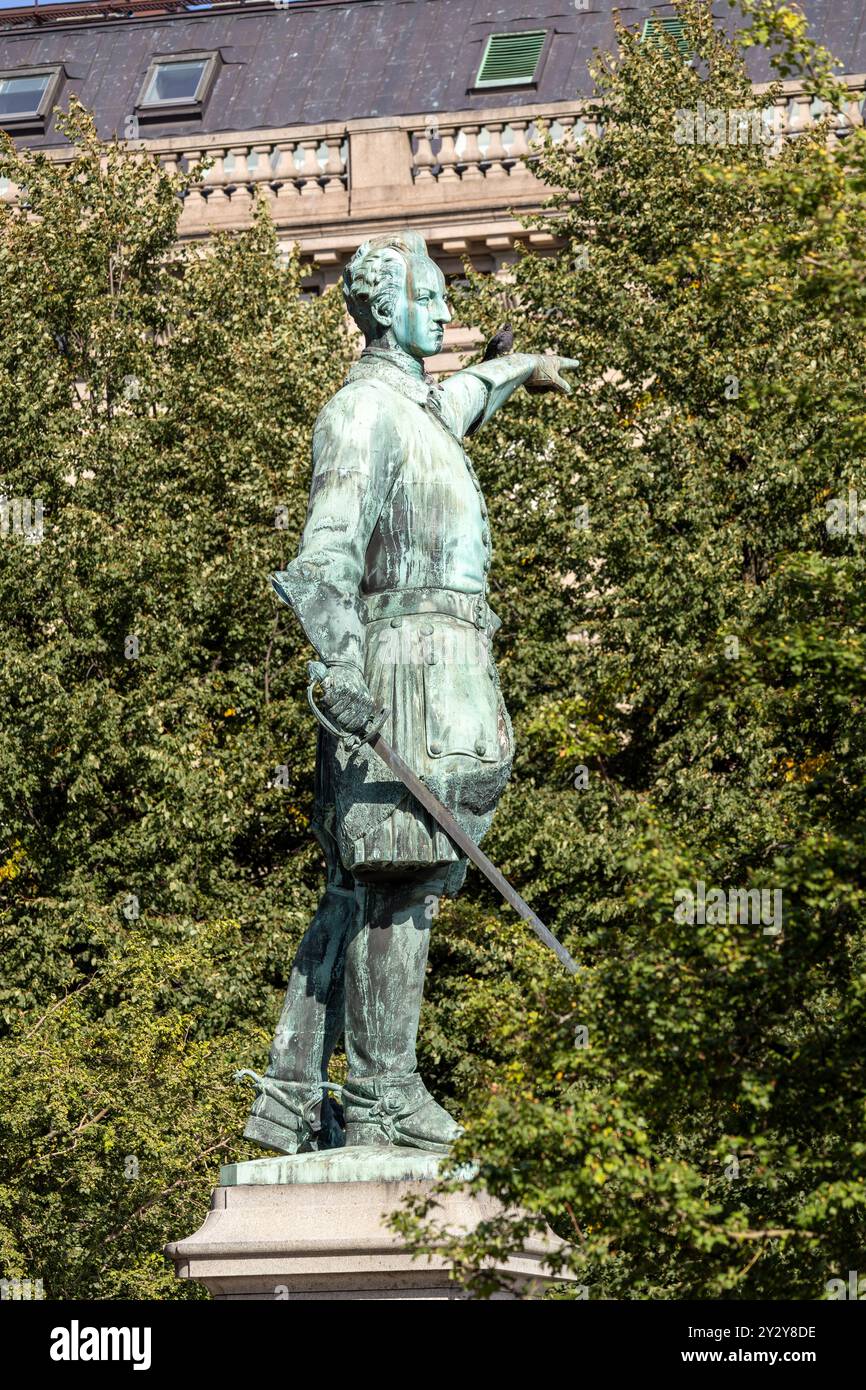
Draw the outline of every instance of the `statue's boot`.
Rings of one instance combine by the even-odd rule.
[[[371,881],[358,885],[360,911],[346,949],[345,980],[345,1042],[349,1075],[342,1092],[348,1146],[402,1145],[445,1154],[461,1129],[450,1115],[429,1095],[416,1069],[416,1042],[425,977],[430,927],[444,883],[444,876],[430,876],[414,881]]]
[[[462,1131],[451,1115],[430,1096],[419,1074],[415,1072],[405,1076],[391,1075],[352,1079],[344,1086],[342,1096],[345,1113],[347,1146],[404,1146],[445,1154]]]
[[[244,1137],[285,1154],[342,1146],[344,1140],[342,1127],[339,1121],[340,1109],[326,1093],[323,1084],[312,1085],[308,1082],[294,1082],[280,1081],[267,1075],[261,1076],[246,1069],[236,1073],[236,1080],[248,1075],[256,1086],[256,1095],[244,1133]]]
[[[285,1001],[270,1052],[269,1065],[262,1078],[249,1071],[258,1091],[243,1136],[265,1147],[287,1154],[343,1145],[342,1107],[327,1095],[327,1068],[333,1048],[344,1027],[343,974],[346,943],[353,924],[356,907],[355,889],[343,886],[333,865],[330,880],[312,922],[299,947],[292,968]],[[347,873],[342,882],[353,882]]]

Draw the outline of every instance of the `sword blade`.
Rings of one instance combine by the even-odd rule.
[[[502,896],[530,926],[537,936],[556,956],[570,974],[577,974],[578,966],[566,949],[459,824],[447,809],[378,732],[368,743],[371,747],[434,819],[456,845],[481,871]]]

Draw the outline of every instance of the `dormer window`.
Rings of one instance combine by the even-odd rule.
[[[219,56],[216,52],[180,54],[153,59],[148,69],[137,107],[139,119],[151,121],[160,121],[174,117],[193,117],[200,116],[216,75]]]
[[[0,72],[0,128],[11,133],[43,133],[53,107],[62,78],[62,65],[51,65],[38,68],[8,70]]]
[[[659,17],[654,15],[645,20],[640,39],[650,47],[670,49],[671,42],[675,43],[683,58],[690,58],[691,52],[685,30],[685,21],[678,17]]]
[[[547,35],[545,29],[494,34],[489,37],[474,84],[475,89],[521,85],[531,85],[536,79],[540,60]]]

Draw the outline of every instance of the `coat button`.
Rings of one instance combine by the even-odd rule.
[[[402,617],[393,617],[390,621],[390,626],[393,628],[399,628],[402,624]]]
[[[426,623],[420,627],[420,631],[422,635],[428,636],[432,635],[434,630],[432,624]]]
[[[489,542],[489,532],[486,528],[482,533],[482,543],[486,546]]]
[[[479,739],[475,744],[475,752],[479,757],[483,757],[486,752],[486,743]]]
[[[440,742],[436,741],[432,741],[430,744],[430,751],[432,755],[439,755],[442,751],[442,746]]]

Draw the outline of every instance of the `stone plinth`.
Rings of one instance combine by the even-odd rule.
[[[179,1277],[201,1280],[215,1299],[296,1300],[390,1299],[459,1300],[470,1296],[449,1278],[448,1265],[439,1258],[412,1259],[384,1220],[400,1206],[406,1194],[427,1192],[438,1175],[439,1159],[425,1151],[394,1147],[378,1149],[360,1148],[265,1159],[223,1167],[204,1225],[194,1235],[165,1247]],[[542,1263],[557,1241],[552,1237],[532,1243],[518,1258],[494,1267],[506,1273],[512,1288],[533,1295],[550,1281]],[[468,1230],[501,1209],[491,1197],[471,1195],[465,1188],[439,1198],[438,1218],[452,1230]],[[504,1292],[495,1297],[512,1299],[517,1294]]]

